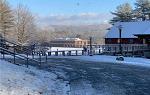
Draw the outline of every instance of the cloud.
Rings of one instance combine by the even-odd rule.
[[[99,13],[101,14],[95,13],[79,13],[81,14],[70,15],[66,15],[62,14],[58,15],[52,15],[52,14],[48,16],[44,17],[40,17],[39,20],[40,24],[56,25],[74,25],[89,24],[87,25],[91,24],[95,24],[106,23],[112,18],[112,15],[111,14]]]

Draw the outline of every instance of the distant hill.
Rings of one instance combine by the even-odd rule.
[[[51,25],[49,28],[53,31],[52,35],[53,33],[56,38],[59,37],[76,37],[78,35],[82,36],[80,37],[83,38],[87,39],[91,36],[93,37],[95,42],[101,44],[99,43],[103,43],[103,39],[106,34],[108,30],[106,30],[112,26],[109,24],[98,24],[100,25],[96,24],[92,24],[94,25],[83,25],[77,26],[76,24],[76,26],[60,25]]]

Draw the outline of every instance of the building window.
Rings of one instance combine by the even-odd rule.
[[[111,39],[106,40],[109,42],[107,43],[111,43]]]
[[[129,39],[129,44],[133,44],[134,42],[134,40],[133,39]]]

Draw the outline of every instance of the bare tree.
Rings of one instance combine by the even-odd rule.
[[[0,0],[0,33],[5,39],[7,33],[8,34],[11,30],[12,32],[12,28],[14,24],[14,18],[11,10],[8,3],[7,4],[6,0]]]
[[[32,38],[34,33],[36,30],[35,18],[29,10],[28,8],[22,5],[18,5],[17,9],[15,11],[15,29],[17,37],[17,42],[22,45],[23,45],[30,42],[31,38]]]

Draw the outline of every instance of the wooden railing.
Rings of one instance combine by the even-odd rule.
[[[122,52],[128,52],[139,51],[143,51],[148,50],[148,45],[146,44],[122,44],[121,46],[122,48]],[[117,44],[107,44],[109,45],[105,45],[103,50],[105,51],[103,52],[119,52],[119,45]]]
[[[117,53],[116,54],[120,52],[119,45],[120,44],[108,44],[106,45],[92,45],[92,48],[93,54],[98,54],[111,53],[115,53],[113,54]],[[122,49],[122,52],[125,53],[131,53],[138,52],[142,52],[150,50],[150,47],[146,44],[123,44],[121,45]],[[87,47],[89,52],[90,50],[89,51],[90,48],[89,44]]]

